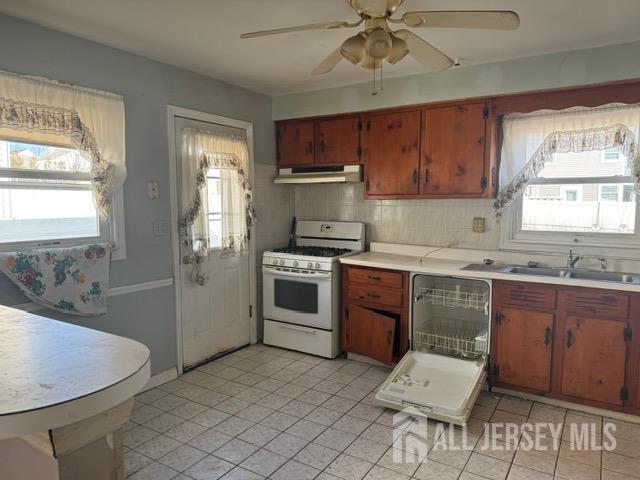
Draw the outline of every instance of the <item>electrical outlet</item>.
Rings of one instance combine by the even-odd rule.
[[[148,184],[148,198],[151,199],[159,199],[159,189],[158,182],[156,181],[149,181]]]
[[[153,229],[153,233],[154,237],[158,237],[167,236],[169,232],[169,225],[167,221],[163,220],[158,220],[160,221],[153,221],[152,223]]]
[[[485,233],[486,231],[486,218],[482,217],[475,217],[473,218],[472,231],[475,233]]]

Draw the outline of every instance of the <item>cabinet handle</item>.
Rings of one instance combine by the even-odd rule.
[[[321,153],[324,153],[325,148],[324,147],[324,140],[321,140],[320,145],[320,149]]]
[[[424,178],[425,176],[425,182],[424,180],[425,185],[429,183],[429,179],[430,173],[429,168],[425,168],[425,173]]]
[[[545,345],[549,345],[551,341],[551,329],[548,325],[545,329],[544,341]]]
[[[568,330],[567,333],[566,347],[569,348],[574,344],[573,335],[573,334],[572,330]]]
[[[366,178],[365,183],[365,188],[367,192],[370,190],[370,182],[368,178]]]
[[[369,279],[375,281],[380,281],[381,279],[381,277],[377,276],[369,276]]]
[[[417,169],[414,169],[413,174],[413,183],[416,184],[417,184],[418,180],[418,173]]]
[[[314,142],[310,141],[308,143],[308,153],[311,154],[313,153],[313,143]]]
[[[392,331],[388,331],[387,336],[387,344],[391,345],[392,344],[392,340],[393,334],[392,336]]]
[[[379,299],[380,297],[380,295],[378,294],[369,293],[366,295],[370,298]]]

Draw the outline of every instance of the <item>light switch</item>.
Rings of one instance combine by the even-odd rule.
[[[475,233],[485,233],[486,231],[486,218],[482,217],[475,217],[473,218],[472,231]]]
[[[148,184],[148,198],[151,199],[159,199],[159,191],[158,182],[156,181],[149,181]]]
[[[169,231],[169,229],[168,222],[164,220],[160,220],[158,221],[154,221],[152,222],[153,228],[153,233],[154,237],[159,237],[168,235]]]

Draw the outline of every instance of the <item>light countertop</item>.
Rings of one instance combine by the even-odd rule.
[[[147,347],[133,340],[28,313],[7,307],[0,306],[0,387],[0,439],[14,437],[47,430],[79,421],[111,408],[134,396],[148,381],[150,373],[150,354]]]
[[[469,250],[463,251],[456,255],[455,249],[446,249],[446,253],[441,249],[430,247],[420,247],[386,244],[378,244],[372,243],[372,251],[362,253],[341,258],[340,262],[344,264],[428,274],[495,280],[501,280],[540,283],[579,287],[587,287],[623,291],[640,292],[640,285],[589,280],[504,273],[495,271],[480,271],[462,270],[471,263],[481,263],[483,257],[489,257],[491,252],[479,251],[475,254]]]

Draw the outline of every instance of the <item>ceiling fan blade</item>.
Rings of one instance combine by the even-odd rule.
[[[325,74],[329,72],[341,61],[343,57],[341,53],[341,46],[335,50],[327,57],[312,71],[312,75],[318,75]]]
[[[406,42],[408,46],[410,55],[423,66],[432,71],[438,71],[445,70],[453,66],[454,62],[452,59],[432,45],[408,30],[399,30],[393,33]]]
[[[291,27],[287,27],[275,29],[245,33],[240,36],[242,38],[251,38],[271,35],[287,33],[300,31],[328,29],[349,28],[355,27],[361,24],[363,20],[361,19],[359,22],[351,23],[344,21],[340,21],[317,23]]]
[[[404,14],[400,20],[390,20],[395,23],[404,23],[410,27],[455,28],[480,29],[509,30],[514,30],[518,28],[520,24],[520,20],[518,14],[512,11],[423,11],[421,12],[408,12]]]

